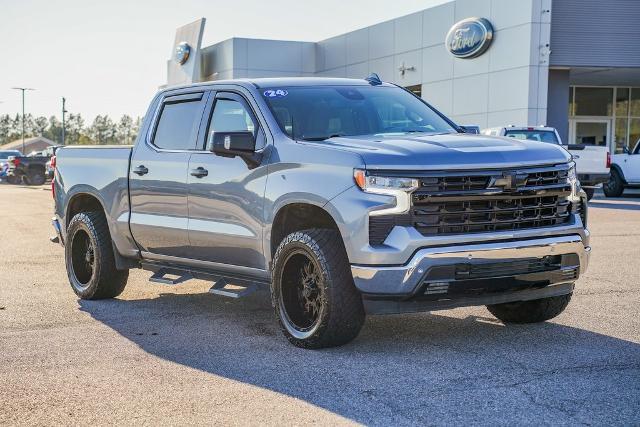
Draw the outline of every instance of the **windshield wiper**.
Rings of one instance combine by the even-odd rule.
[[[340,137],[345,136],[342,134],[333,134],[328,136],[310,137],[302,137],[301,139],[305,141],[322,141],[336,137]]]

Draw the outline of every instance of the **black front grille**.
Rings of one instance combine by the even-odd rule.
[[[570,222],[572,207],[567,199],[571,192],[571,187],[567,180],[568,165],[500,171],[493,170],[464,172],[419,174],[420,187],[411,195],[411,208],[409,213],[405,215],[371,217],[369,224],[370,228],[370,241],[371,245],[382,244],[391,230],[395,225],[412,226],[425,236],[522,230],[557,226]]]
[[[424,235],[434,235],[476,232],[505,231],[554,226],[567,222],[570,215],[569,209],[569,201],[557,195],[547,196],[514,196],[507,199],[481,198],[477,199],[448,201],[426,198],[415,195],[413,201],[412,217],[414,227]]]
[[[549,256],[538,258],[534,258],[514,260],[507,262],[501,262],[478,264],[462,264],[455,267],[455,280],[462,280],[501,277],[557,270],[561,270],[562,256],[557,255],[555,256]]]

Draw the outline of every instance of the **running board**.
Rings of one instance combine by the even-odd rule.
[[[194,278],[189,272],[168,269],[166,268],[161,268],[154,273],[149,279],[149,281],[159,283],[170,285],[176,285],[192,279]],[[178,277],[174,278],[166,277],[167,275],[176,276]]]
[[[223,272],[195,269],[189,267],[165,265],[149,262],[142,262],[141,267],[154,273],[149,279],[149,281],[168,285],[176,285],[192,279],[198,279],[213,282],[212,286],[208,292],[212,294],[237,299],[244,297],[256,291],[259,287],[258,285],[269,285],[268,281],[246,276],[238,276]]]
[[[225,278],[221,278],[215,282],[208,292],[217,295],[219,295],[236,299],[244,297],[252,293],[256,290],[256,286],[251,284],[247,284],[243,286],[238,285],[238,286],[228,283]],[[236,287],[233,288],[228,288],[227,285],[232,285]]]

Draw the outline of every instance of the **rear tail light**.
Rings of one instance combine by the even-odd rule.
[[[20,164],[20,160],[17,158],[13,158],[9,160],[10,163],[15,167],[16,167]]]
[[[51,182],[51,190],[53,199],[55,200],[55,175]]]
[[[606,168],[610,168],[611,166],[611,156],[610,152],[607,152],[606,164]]]
[[[55,155],[51,157],[50,161],[50,165],[52,169],[55,169],[56,165],[56,157]]]

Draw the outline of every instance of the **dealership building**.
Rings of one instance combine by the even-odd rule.
[[[374,71],[384,80],[408,88],[462,125],[476,125],[482,128],[512,125],[546,125],[556,127],[564,141],[571,143],[605,145],[613,152],[621,152],[625,145],[633,145],[640,137],[640,0],[456,0],[421,11],[317,42],[310,42],[233,38],[208,46],[200,46],[206,21],[202,19],[178,29],[168,67],[168,85],[239,78],[306,76],[364,78]]]

